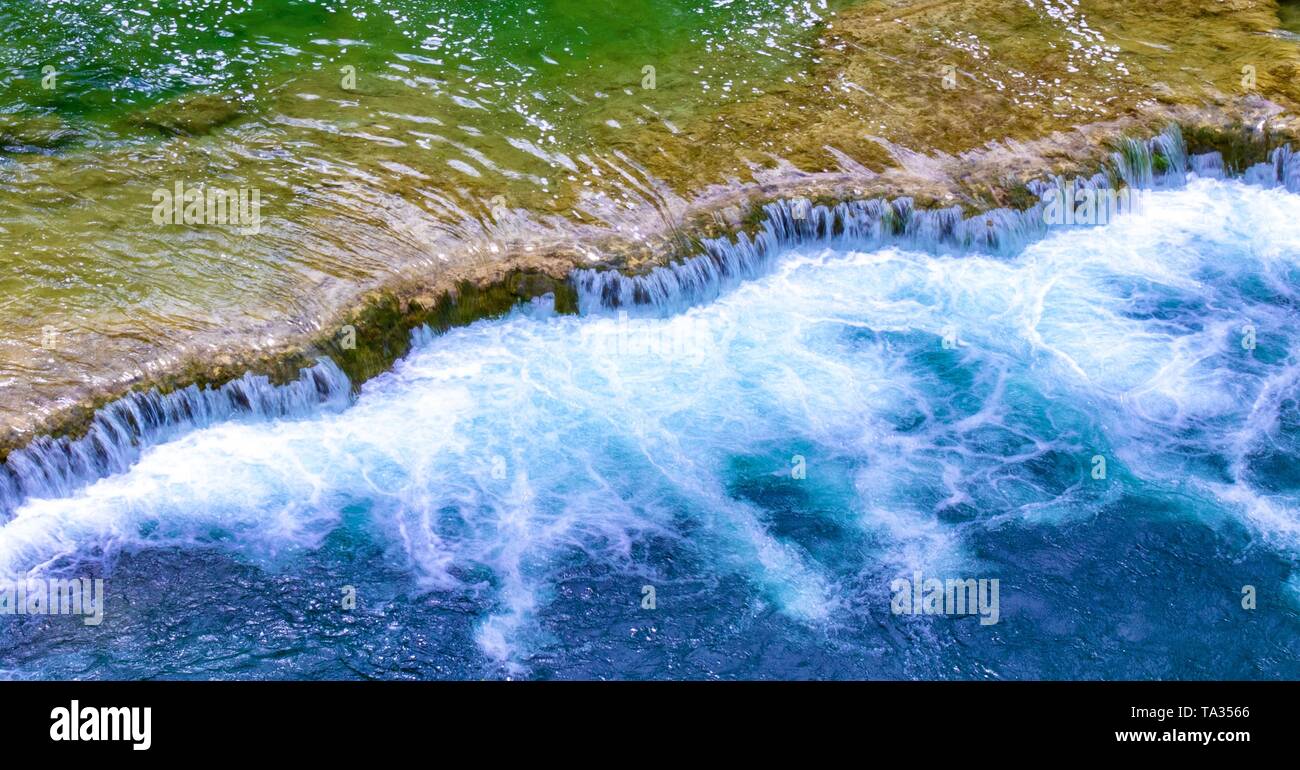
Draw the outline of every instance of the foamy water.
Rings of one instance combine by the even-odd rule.
[[[132,468],[63,498],[29,500],[0,529],[0,576],[10,577],[153,549],[213,549],[273,574],[291,572],[342,527],[379,545],[386,563],[411,579],[413,596],[472,596],[472,654],[511,673],[530,673],[541,651],[582,657],[583,633],[554,619],[575,573],[626,577],[628,593],[599,598],[636,612],[642,587],[698,580],[718,591],[736,580],[752,613],[774,612],[780,627],[832,641],[888,618],[888,580],[901,573],[999,575],[989,537],[1006,527],[1061,528],[1125,512],[1134,500],[1178,500],[1161,516],[1214,528],[1232,526],[1294,568],[1297,550],[1297,345],[1300,339],[1300,195],[1204,179],[1184,189],[1151,193],[1142,211],[1105,228],[1060,230],[1014,257],[946,256],[889,248],[869,253],[812,248],[783,255],[769,274],[670,318],[618,316],[559,317],[539,307],[421,341],[394,370],[368,383],[352,408],[298,419],[220,424],[149,449]],[[581,671],[616,677],[621,673],[587,660]],[[846,656],[872,657],[857,636]]]

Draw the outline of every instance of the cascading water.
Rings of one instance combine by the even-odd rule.
[[[780,253],[795,246],[820,245],[865,249],[893,245],[937,253],[986,253],[1011,256],[1049,231],[1044,212],[1048,195],[1069,185],[1078,189],[1127,188],[1147,190],[1182,186],[1190,170],[1199,178],[1225,178],[1222,156],[1216,152],[1188,157],[1180,129],[1174,124],[1151,140],[1126,139],[1112,156],[1109,172],[1070,180],[1057,177],[1032,181],[1027,188],[1041,200],[1027,209],[998,208],[965,218],[960,207],[931,210],[916,209],[911,199],[849,201],[830,207],[812,204],[806,199],[782,200],[763,206],[764,218],[755,237],[742,233],[734,242],[725,238],[703,240],[701,255],[638,275],[625,275],[616,270],[578,269],[572,275],[582,313],[613,309],[634,313],[669,314],[710,300],[741,281],[762,275]],[[1243,171],[1246,182],[1263,187],[1281,186],[1291,192],[1300,192],[1300,159],[1288,146],[1273,149],[1269,162],[1256,164]]]
[[[0,669],[12,676],[622,677],[1237,678],[1298,676],[1300,468],[1300,207],[1293,156],[1281,150],[1245,175],[1259,186],[1223,179],[1221,157],[1139,162],[1123,173],[1152,187],[1141,208],[1102,228],[1053,228],[1025,213],[993,217],[995,227],[894,201],[826,208],[773,205],[762,233],[645,277],[576,273],[585,316],[561,316],[536,308],[438,335],[417,331],[411,355],[368,384],[349,407],[208,424],[141,449],[128,469],[64,494],[30,495],[0,529],[0,578],[47,573],[108,575],[106,619],[96,631],[61,618],[28,618],[0,629]],[[890,584],[917,575],[1001,580],[998,620],[894,613]],[[1253,611],[1241,608],[1243,585],[1265,597]],[[1168,139],[1146,151],[1178,153]],[[1073,184],[1102,188],[1106,175]]]
[[[350,383],[346,375],[331,361],[325,358],[314,367],[302,370],[297,380],[280,386],[272,385],[267,378],[250,374],[217,388],[200,388],[194,385],[166,394],[153,391],[132,394],[98,410],[84,436],[76,439],[41,437],[27,446],[12,452],[0,466],[0,517],[7,516],[28,497],[63,497],[104,476],[126,471],[148,447],[174,438],[181,433],[235,419],[266,420],[310,415],[326,404],[339,409],[349,401]]]
[[[997,209],[964,219],[960,207],[932,211],[915,209],[909,197],[890,201],[870,200],[841,203],[833,207],[814,205],[805,199],[784,200],[765,205],[762,226],[753,238],[743,232],[734,243],[726,238],[703,241],[704,254],[636,276],[625,276],[614,270],[579,269],[571,277],[578,291],[580,312],[591,313],[603,308],[639,309],[652,314],[669,314],[716,298],[725,289],[763,274],[784,249],[803,244],[845,244],[868,248],[894,242],[924,249],[972,250],[1011,254],[1041,233],[1042,212],[1038,206],[1023,210]]]

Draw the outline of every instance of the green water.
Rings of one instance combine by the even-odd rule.
[[[47,391],[94,388],[187,358],[204,360],[236,338],[266,344],[316,328],[359,291],[411,273],[435,278],[448,266],[501,255],[498,245],[526,230],[565,244],[583,236],[573,228],[612,224],[632,208],[654,211],[664,197],[641,162],[682,169],[681,157],[697,154],[691,132],[721,106],[806,81],[814,40],[831,9],[822,4],[744,0],[597,3],[574,0],[490,2],[379,0],[320,2],[305,0],[129,0],[102,4],[1,2],[0,10],[0,207],[1,319],[10,333],[0,340],[0,402],[28,404]],[[152,219],[155,194],[177,185],[260,192],[262,226],[254,236],[221,226],[160,225]],[[50,328],[58,343],[44,346]]]
[[[699,90],[690,100],[672,92],[668,107],[688,108],[751,88],[804,55],[795,44],[799,33],[818,21],[819,13],[791,4],[737,0],[709,3],[657,0],[632,3],[594,3],[584,0],[473,2],[452,1],[366,0],[358,2],[199,0],[128,0],[109,4],[7,2],[0,23],[9,45],[0,51],[0,101],[9,115],[54,117],[66,128],[97,137],[129,135],[141,125],[133,116],[171,98],[195,91],[214,92],[254,112],[280,91],[314,75],[342,84],[344,66],[355,67],[360,92],[397,83],[436,95],[483,96],[502,107],[534,118],[535,125],[558,128],[582,119],[581,102],[563,99],[543,110],[537,104],[571,89],[582,100],[643,85],[643,67],[652,66],[668,85],[690,83]]]

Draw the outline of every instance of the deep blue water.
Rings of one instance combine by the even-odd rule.
[[[1299,514],[1300,195],[1203,179],[1183,189],[1152,192],[1143,211],[1102,229],[1061,229],[1014,257],[944,256],[906,250],[794,249],[764,276],[670,317],[556,317],[540,307],[429,338],[391,372],[367,384],[355,404],[306,417],[216,424],[147,450],[132,468],[67,496],[28,500],[0,529],[0,575],[103,574],[109,588],[103,625],[91,629],[74,618],[0,618],[0,670],[10,677],[381,678],[1297,678],[1300,674]],[[999,619],[893,614],[890,582],[920,572],[927,577],[999,580]],[[357,608],[341,607],[346,586],[356,589]],[[1241,606],[1247,584],[1258,598],[1254,610]],[[655,608],[642,608],[644,586],[654,587]]]

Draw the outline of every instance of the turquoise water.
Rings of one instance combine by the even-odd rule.
[[[904,248],[800,247],[780,255],[767,274],[665,318],[596,310],[583,317],[556,317],[540,302],[508,318],[421,338],[409,358],[365,386],[354,404],[305,416],[215,424],[146,450],[130,469],[67,495],[26,501],[0,529],[0,577],[57,573],[107,576],[106,620],[96,631],[71,618],[10,618],[0,629],[0,669],[12,677],[1097,678],[1294,678],[1300,674],[1297,439],[1300,324],[1300,197],[1279,190],[1200,178],[1184,188],[1150,192],[1141,211],[1102,229],[1063,229],[1011,256],[944,256]],[[895,614],[892,581],[923,576],[1000,581],[999,619]],[[1242,608],[1243,586],[1253,586],[1258,606]]]

